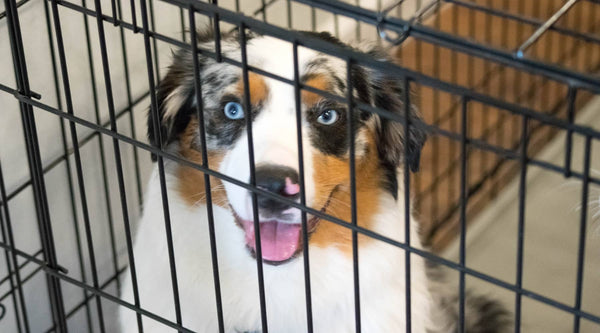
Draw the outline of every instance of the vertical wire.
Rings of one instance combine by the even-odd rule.
[[[566,146],[565,153],[565,157],[564,176],[567,177],[571,176],[572,152],[572,145],[573,129],[567,129],[566,141],[565,146]],[[570,85],[568,89],[567,100],[568,104],[567,109],[567,120],[570,125],[574,123],[575,111],[575,102],[577,91],[578,90]]]
[[[186,43],[186,38],[185,23],[184,18],[185,16],[183,7],[180,7],[179,9],[180,23],[181,33],[181,37],[183,42]]]
[[[488,133],[489,123],[489,118],[490,108],[488,104],[484,104],[482,110],[481,124],[482,134],[482,140],[492,142],[490,133],[494,133],[490,129]],[[493,16],[486,18],[484,30],[484,39],[487,45],[490,45],[492,40],[492,20]],[[481,176],[488,174],[488,155],[486,151],[482,150],[480,152]],[[492,70],[491,61],[487,60],[484,60],[484,75],[489,75]],[[485,94],[492,96],[491,86],[488,82],[485,86]],[[492,5],[492,0],[487,0],[486,6],[491,7]],[[491,182],[483,178],[482,179],[487,185]],[[489,195],[487,192],[485,195]]]
[[[160,82],[161,80],[160,73],[159,56],[156,38],[152,38],[152,49],[154,57],[154,66],[156,82]],[[154,0],[148,0],[149,4],[150,24],[150,29],[154,32],[156,32],[155,18],[154,13]]]
[[[16,297],[13,297],[13,302],[15,309],[15,314],[17,317],[17,321],[19,328],[19,332],[21,332],[21,326],[18,319],[18,313],[17,306],[20,305],[21,310],[23,317],[23,327],[25,332],[29,333],[30,331],[27,315],[27,310],[22,285],[22,281],[18,265],[15,249],[14,237],[11,224],[9,209],[1,163],[0,164],[0,198],[2,202],[3,209],[6,222],[7,236],[11,251],[6,252],[6,256],[9,257],[8,252],[10,252],[10,257],[15,267],[15,279],[17,289],[16,289],[20,302],[16,303]],[[0,225],[2,227],[3,239],[4,237],[4,223],[0,220]],[[11,288],[15,288],[12,285],[12,276],[11,279]],[[7,264],[9,264],[9,260],[7,260]],[[0,219],[2,215],[0,212]]]
[[[88,206],[79,144],[78,139],[77,130],[74,122],[70,121],[69,126],[75,162],[77,182],[79,187],[79,193],[88,253],[93,286],[96,290],[100,288],[96,263],[95,253]],[[63,84],[68,115],[74,115],[73,105],[65,52],[59,14],[56,1],[52,1],[52,8],[58,48]],[[99,327],[101,332],[105,332],[104,319],[101,299],[99,295],[95,296]]]
[[[173,296],[173,300],[175,311],[176,321],[179,326],[182,326],[182,319],[180,303],[178,281],[177,277],[171,226],[169,206],[163,158],[161,154],[157,154],[157,159],[161,192],[162,204],[164,219],[171,278]],[[149,26],[146,0],[141,0],[140,3],[142,18],[142,23],[144,31],[144,43],[147,67],[149,85],[151,100],[151,110],[150,114],[152,119],[155,138],[158,139],[157,145],[160,150],[163,146],[163,138],[160,130],[160,125],[158,105],[156,99],[155,88],[154,71],[152,67],[152,53],[150,45]]]
[[[347,132],[349,147],[349,163],[351,199],[351,222],[353,226],[357,226],[357,209],[356,190],[355,145],[354,136],[355,132],[354,128],[353,109],[354,104],[353,99],[352,70],[353,62],[350,57],[346,62],[347,69],[346,78],[347,84],[346,88],[347,92],[347,109],[348,125]],[[358,236],[356,229],[352,229],[353,268],[354,286],[355,320],[355,333],[361,333],[361,328],[360,293],[359,270]]]
[[[265,0],[261,0],[261,8],[262,18],[263,22],[267,23],[266,6],[266,2]]]
[[[33,190],[37,221],[45,260],[47,261],[49,268],[59,270],[49,209],[38,139],[35,118],[32,106],[24,102],[19,102],[27,152],[28,162]],[[9,37],[15,76],[19,92],[25,95],[31,95],[21,32],[16,1],[5,0],[5,8],[7,8],[7,17]],[[65,311],[61,284],[57,277],[46,274],[47,289],[51,307],[52,318],[61,331],[66,331]]]
[[[459,259],[460,267],[463,268],[459,273],[459,332],[466,332],[465,319],[465,273],[464,268],[466,267],[466,220],[467,218],[466,213],[468,201],[468,191],[467,186],[468,180],[467,176],[468,160],[468,103],[469,101],[467,97],[462,97],[461,120],[461,160],[460,183],[460,238]]]
[[[126,41],[124,33],[124,29],[122,25],[120,25],[119,30],[124,71],[128,114],[130,128],[132,138],[137,139],[137,136],[135,122],[133,114],[133,101],[131,89],[131,84],[129,70],[129,66]],[[137,146],[132,145],[132,149],[134,161],[135,179],[138,203],[141,208],[143,199],[142,183],[140,175],[141,173],[139,163],[139,155]],[[117,4],[119,16],[122,16],[121,0]]]
[[[581,207],[581,214],[579,236],[579,242],[577,268],[577,277],[575,299],[575,308],[578,312],[581,310],[585,261],[584,258],[585,255],[586,239],[587,219],[589,186],[589,177],[591,166],[591,146],[592,142],[590,136],[585,136],[585,147],[584,156],[582,192]],[[573,333],[579,333],[580,329],[580,316],[576,312],[573,325],[574,328]]]
[[[292,7],[291,0],[287,0],[286,2],[287,16],[287,25],[288,29],[292,29],[293,24],[292,19]]]
[[[87,279],[81,241],[77,210],[75,202],[75,194],[74,185],[72,179],[72,170],[70,162],[67,141],[65,123],[61,118],[59,121],[61,133],[61,142],[65,159],[66,175],[71,201],[70,205],[73,218],[73,225],[75,233],[75,239],[77,251],[77,257],[79,265],[79,273],[83,282],[87,284]],[[48,2],[44,0],[44,9],[46,21],[46,28],[48,32],[48,39],[52,66],[56,100],[58,109],[62,110],[63,108],[60,90],[56,57],[54,50],[54,44],[49,11]],[[85,311],[86,321],[90,330],[92,326],[91,313],[89,302],[85,302]],[[87,299],[87,292],[82,290],[83,300]]]
[[[135,0],[130,0],[130,5],[132,18],[133,32],[136,33],[140,31],[139,27],[137,24],[137,17],[135,4]]]
[[[517,288],[515,298],[515,316],[514,329],[516,333],[521,332],[521,321],[522,289],[523,263],[525,218],[525,209],[527,173],[527,168],[529,161],[527,156],[528,136],[528,117],[523,116],[522,121],[521,146],[520,159],[520,167],[521,165],[519,184],[519,200],[518,223],[518,236],[516,270],[516,286]]]
[[[117,17],[116,2],[116,0],[110,0],[112,15],[115,20],[114,19],[113,25],[115,26],[119,25]],[[85,9],[85,6],[84,7]]]
[[[140,305],[139,292],[137,280],[137,273],[133,249],[133,245],[131,227],[127,206],[124,195],[121,195],[121,201],[122,211],[129,267],[132,284],[134,303],[135,307],[139,309]],[[136,138],[132,106],[131,90],[126,48],[124,34],[122,25],[120,25],[120,32],[121,46],[124,64],[126,86],[128,109],[129,107],[129,118],[133,138]],[[116,160],[115,161],[117,171],[120,195],[125,194],[123,175],[120,160],[120,148],[117,140],[113,138],[113,143]],[[142,204],[142,196],[139,163],[137,151],[136,147],[133,148],[136,171],[136,181],[138,198],[138,202]],[[131,3],[134,33],[138,31],[136,20],[135,7],[134,0]],[[143,326],[141,314],[136,311],[136,319],[139,333],[143,332]],[[110,114],[111,127],[116,133],[116,121],[114,113]],[[121,12],[120,1],[119,2],[119,13]],[[152,92],[150,95],[153,96]]]
[[[458,60],[457,51],[451,50],[450,62],[451,72],[451,80],[454,84],[458,84]],[[458,33],[458,6],[452,6],[452,23],[451,21],[452,29],[453,35]],[[456,191],[455,187],[456,185],[456,179],[452,179],[454,176],[450,176],[448,187],[448,198],[453,198]],[[452,133],[456,133],[458,125],[457,122],[457,118],[454,112],[452,109],[450,119],[450,130]],[[450,157],[453,164],[456,160],[456,151],[455,142],[450,141],[449,152]],[[436,225],[440,222],[436,219]]]
[[[440,137],[436,135],[432,139],[432,174],[437,178],[440,171],[439,152],[439,147]],[[432,203],[430,211],[430,226],[433,227],[438,216],[440,191],[436,190],[431,192],[432,199]],[[441,61],[440,56],[440,45],[433,45],[433,75],[435,78],[440,79],[440,65]],[[440,116],[439,106],[440,102],[440,98],[439,89],[433,89],[433,121],[435,125],[439,126]],[[435,17],[434,24],[436,29],[440,30],[441,20],[439,12]],[[419,200],[419,206],[415,207],[420,212],[420,203],[423,200]],[[436,182],[434,189],[439,186]],[[415,187],[419,189],[420,185]],[[430,238],[433,235],[429,234]],[[419,179],[418,175],[416,178]],[[439,11],[439,6],[437,10]]]
[[[407,247],[405,251],[405,296],[406,318],[406,332],[409,333],[412,331],[412,322],[411,283],[411,259],[409,250],[411,245],[410,228],[411,219],[410,212],[410,173],[408,157],[410,152],[409,142],[410,128],[410,118],[409,116],[411,108],[410,95],[410,82],[408,78],[404,78],[403,83],[404,120],[405,121],[404,132],[404,164],[403,168],[404,184],[404,223],[405,243]]]
[[[506,122],[506,114],[504,110],[499,110],[499,114],[496,123],[497,130],[496,135],[496,144],[501,147],[512,147],[512,144],[506,145],[504,142],[504,130]],[[502,66],[500,70],[498,90],[498,95],[501,99],[506,100],[507,92],[507,66]],[[500,31],[501,47],[506,49],[509,48],[508,41],[508,22],[504,19],[500,19],[501,33]],[[492,191],[493,191],[494,195],[498,193],[501,182],[500,179],[494,183]],[[503,0],[502,5],[502,10],[507,11],[509,7],[508,0]],[[497,164],[501,164],[504,157],[498,157]]]
[[[213,23],[213,27],[215,38],[215,50],[216,58],[215,58],[217,62],[221,62],[222,60],[221,44],[220,23],[220,18],[218,13],[215,13],[214,16]],[[218,0],[211,0],[212,4],[213,4],[218,7]],[[239,12],[239,2],[236,2],[236,8]]]
[[[513,88],[513,101],[515,104],[519,104],[519,96],[521,95],[522,83],[521,81],[523,73],[520,69],[514,69],[516,73],[515,75]],[[511,131],[510,140],[511,138],[510,147],[513,147],[516,142],[512,140],[516,137],[518,125],[518,119],[517,115],[512,117]],[[520,44],[522,38],[524,33],[524,24],[520,23],[517,23],[517,31],[515,35],[515,44]],[[524,14],[526,1],[517,1],[517,12],[522,15]]]
[[[109,186],[106,163],[104,144],[102,136],[99,133],[95,136],[98,138],[99,152],[101,162],[100,166],[104,192],[104,197],[106,204],[106,210],[108,222],[110,243],[113,268],[115,275],[118,274],[119,269],[118,266],[117,253],[115,239],[113,215],[112,204],[111,205]],[[100,126],[102,123],[98,103],[96,80],[94,68],[94,64],[91,43],[88,17],[86,14],[82,14],[84,22],[84,29],[86,41],[86,45],[88,60],[90,77],[94,111],[96,123]],[[120,290],[120,282],[119,279],[116,280],[117,290]],[[82,0],[82,6],[86,8],[86,0]]]
[[[294,41],[293,48],[294,76],[295,110],[296,114],[297,146],[298,151],[299,169],[300,203],[304,208],[306,205],[305,181],[304,166],[302,124],[301,93],[300,88],[300,78],[298,58],[298,43]],[[310,276],[309,253],[309,244],[307,220],[307,211],[301,210],[302,236],[304,269],[305,291],[305,296],[307,316],[307,329],[309,333],[313,333],[312,302]]]
[[[359,20],[357,18],[355,21],[356,28],[355,29],[355,37],[356,41],[360,41],[361,39],[361,24]],[[355,0],[355,6],[360,7],[360,0]],[[401,50],[401,48],[398,49]]]
[[[313,6],[311,6],[311,31],[316,31],[316,8]]]
[[[250,93],[248,69],[247,46],[247,38],[244,24],[240,22],[239,31],[244,89],[244,109],[248,110],[246,118],[246,126],[248,141],[248,149],[250,176],[250,185],[256,189],[255,169],[254,150],[252,131],[252,112],[250,98]],[[266,307],[264,279],[262,259],[262,249],[259,220],[257,198],[256,192],[252,191],[251,196],[255,237],[257,271],[259,288],[259,294],[261,317],[262,333],[268,333],[268,327]]]
[[[548,37],[545,44],[543,55],[548,57],[552,54],[554,38],[555,31],[550,31],[546,33],[548,33]],[[544,103],[542,111],[550,110],[552,101],[548,97],[551,86],[546,86],[542,91],[540,98]],[[552,131],[547,131],[547,134],[544,142],[548,142],[552,139],[553,135]],[[552,7],[547,5],[546,16],[549,17],[553,14]],[[550,58],[544,59],[549,62]]]
[[[217,317],[219,328],[219,332],[223,333],[225,329],[224,323],[219,272],[218,259],[214,223],[212,196],[210,177],[207,173],[204,173],[206,204],[211,251],[212,267],[216,301]],[[205,168],[209,168],[206,139],[202,92],[201,85],[200,71],[198,57],[198,50],[196,30],[195,13],[191,4],[188,6],[189,16],[189,22],[191,34],[192,53],[194,69],[195,91],[196,97],[197,113],[202,149],[202,163]]]
[[[16,325],[19,333],[23,332],[21,324],[22,325],[19,313],[19,304],[17,301],[17,296],[14,278],[13,279],[14,272],[13,274],[12,261],[10,255],[12,248],[10,249],[5,249],[4,251],[5,255],[6,267],[8,271],[8,279],[11,292],[10,293],[12,299]],[[3,215],[0,211],[0,229],[2,237],[2,242],[6,244],[12,244],[7,241],[7,235],[5,229]],[[6,309],[0,302],[0,306],[2,309],[0,316],[1,321],[6,313]],[[15,264],[16,270],[19,270],[19,266]]]

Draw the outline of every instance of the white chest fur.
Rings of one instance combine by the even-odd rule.
[[[192,209],[179,199],[177,191],[168,190],[183,326],[197,332],[218,332],[217,317],[206,206],[201,205]],[[214,205],[214,216],[223,309],[226,332],[260,331],[261,323],[256,261],[245,248],[244,236],[228,210]],[[378,241],[371,241],[359,246],[359,264],[362,332],[405,332],[405,251]],[[134,240],[134,252],[137,270],[141,307],[159,316],[175,321],[171,277],[158,177],[155,171],[150,181],[143,216]],[[354,332],[354,291],[352,258],[333,247],[320,248],[311,246],[309,255],[312,296],[313,327],[315,332]],[[263,265],[267,314],[270,332],[306,332],[306,310],[303,259],[300,257],[279,266]],[[423,259],[412,255],[411,262],[412,332],[424,333],[429,324],[431,302],[428,292]],[[404,241],[404,220],[402,200],[394,201],[391,197],[380,205],[386,208],[376,216],[375,231],[398,241]],[[122,332],[138,332],[134,311],[122,308],[119,314]],[[144,316],[144,332],[169,332],[168,327]],[[133,303],[133,294],[129,271],[123,274],[123,299]],[[418,242],[416,221],[411,221],[411,238],[413,245]]]

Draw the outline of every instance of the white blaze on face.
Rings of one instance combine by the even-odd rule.
[[[295,93],[293,85],[282,82],[272,78],[261,76],[269,90],[267,99],[252,124],[254,156],[255,166],[266,165],[275,165],[286,166],[299,171]],[[276,39],[268,37],[259,37],[249,41],[247,51],[249,65],[256,67],[286,79],[293,80],[294,76],[293,51],[292,44]],[[231,150],[227,152],[221,166],[221,172],[242,182],[249,183],[250,177],[247,131],[244,131]],[[252,220],[253,216],[251,196],[249,191],[232,183],[224,182],[228,200],[238,216],[244,220]],[[309,127],[303,115],[302,120],[302,136],[306,201],[309,206],[313,201],[315,185],[312,181],[313,175],[311,147],[309,137]],[[299,67],[301,71],[307,62],[315,56],[316,52],[306,49],[299,49]],[[293,221],[300,224],[300,211],[294,208],[291,213],[297,216]]]

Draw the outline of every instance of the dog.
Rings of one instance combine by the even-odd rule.
[[[304,193],[306,206],[343,221],[352,222],[350,167],[350,143],[354,142],[356,213],[356,225],[400,242],[405,242],[405,211],[403,181],[405,168],[416,172],[426,133],[418,126],[410,126],[407,136],[403,124],[360,109],[347,110],[347,104],[306,89],[300,91],[301,131],[304,183],[301,189],[296,111],[296,91],[294,85],[251,70],[245,76],[241,66],[229,62],[218,62],[210,55],[198,55],[201,101],[196,99],[193,53],[187,49],[174,52],[172,65],[156,90],[159,119],[148,116],[149,141],[167,151],[202,166],[203,144],[197,114],[202,107],[208,167],[243,183],[251,182],[247,117],[251,117],[255,183],[258,188],[297,203]],[[269,332],[307,332],[307,320],[303,246],[308,241],[313,332],[355,332],[355,317],[352,230],[344,225],[307,213],[307,240],[303,236],[301,211],[288,203],[259,193],[255,198],[247,188],[210,176],[210,207],[207,202],[204,173],[193,167],[164,159],[165,181],[183,327],[196,332],[219,332],[208,211],[212,209],[224,332],[262,332],[258,277],[256,236],[260,234],[266,314]],[[357,241],[361,324],[362,332],[406,332],[406,313],[405,250],[359,233]],[[175,323],[176,317],[159,173],[156,166],[148,185],[142,217],[133,243],[140,304],[143,309]],[[410,255],[411,332],[454,332],[457,326],[457,299],[456,294],[434,286],[440,283],[421,256]],[[398,77],[355,64],[350,72],[354,101],[402,114],[415,123],[421,117],[415,107],[405,107],[402,81]],[[300,84],[340,96],[347,96],[347,69],[345,60],[299,46],[297,57]],[[286,80],[294,80],[293,44],[267,36],[247,34],[246,56],[249,67],[264,70]],[[504,310],[492,300],[468,297],[466,311],[468,332],[500,332],[505,325]],[[242,63],[240,36],[236,32],[219,36],[222,56]],[[119,315],[122,332],[138,332],[138,323],[134,311],[121,307]],[[208,31],[197,33],[197,44],[200,50],[215,51],[215,35]],[[144,332],[166,332],[174,329],[143,315]],[[134,303],[133,288],[129,269],[123,274],[122,299]],[[421,248],[418,222],[410,216],[410,246]],[[305,32],[313,38],[318,38],[348,49],[354,49],[328,34]],[[376,48],[359,49],[381,61],[391,61],[386,52]],[[255,231],[253,205],[258,209],[259,232]],[[347,129],[350,116],[355,130],[351,138]]]

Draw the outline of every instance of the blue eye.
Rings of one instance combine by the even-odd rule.
[[[335,123],[339,118],[339,113],[335,110],[326,110],[319,115],[317,119],[318,122],[324,125],[331,125]]]
[[[239,103],[235,102],[229,102],[225,105],[224,110],[224,114],[230,119],[231,119],[235,120],[244,118],[244,112],[243,108]]]

